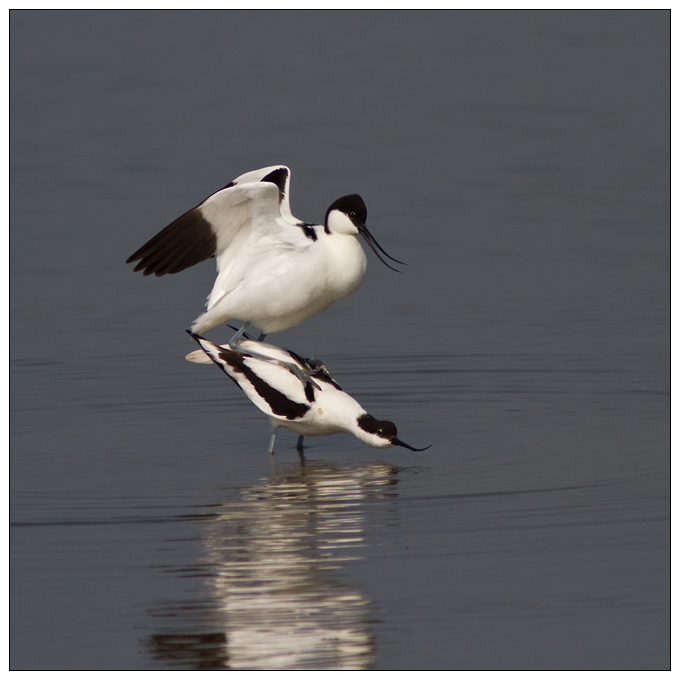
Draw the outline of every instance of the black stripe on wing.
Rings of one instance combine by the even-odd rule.
[[[158,276],[177,273],[214,256],[217,248],[217,239],[211,225],[203,216],[199,205],[178,218],[157,234],[127,259],[125,263],[139,262],[134,268],[135,272],[142,270],[145,276],[152,274]]]
[[[285,194],[285,189],[288,176],[288,170],[285,168],[277,168],[262,178],[261,182],[270,182],[275,184],[279,190],[279,204],[283,201]]]
[[[269,406],[274,414],[292,420],[303,417],[311,408],[307,404],[295,402],[279,391],[274,388],[256,374],[244,361],[249,355],[242,355],[228,348],[221,348],[217,356],[235,371],[242,373],[247,381],[252,385],[259,395]]]

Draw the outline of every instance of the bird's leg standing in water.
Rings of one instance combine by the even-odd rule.
[[[268,453],[273,459],[273,451],[278,427],[274,426],[273,428],[268,451]]]

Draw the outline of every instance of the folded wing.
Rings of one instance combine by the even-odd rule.
[[[270,416],[281,417],[291,420],[303,417],[311,407],[306,402],[303,385],[288,369],[280,364],[279,360],[297,363],[302,369],[305,365],[297,356],[265,343],[254,343],[246,340],[241,344],[245,349],[257,347],[257,351],[273,356],[271,361],[264,360],[240,354],[227,347],[221,347],[195,334],[191,334],[211,360],[223,370],[246,394],[261,411]]]

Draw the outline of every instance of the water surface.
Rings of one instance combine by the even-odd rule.
[[[669,13],[665,12],[11,12],[11,667],[15,669],[332,668],[411,669],[666,669],[669,662],[669,286],[668,97]],[[268,422],[219,370],[183,361],[194,345],[183,331],[199,313],[215,276],[212,262],[160,279],[133,274],[125,259],[160,228],[244,171],[278,163],[292,167],[292,211],[306,221],[319,221],[337,196],[359,191],[368,205],[368,226],[386,251],[409,264],[397,275],[369,254],[369,273],[363,288],[303,325],[267,339],[325,362],[339,383],[376,417],[395,421],[401,439],[429,451],[374,450],[348,435],[311,440],[302,464],[291,433],[280,432],[274,464],[267,458]],[[209,338],[223,343],[226,330],[214,329]]]

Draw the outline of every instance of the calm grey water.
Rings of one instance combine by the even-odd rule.
[[[18,669],[323,668],[414,669],[669,669],[669,12],[11,12],[11,668]],[[303,325],[267,339],[308,356],[322,357],[341,385],[377,417],[396,421],[402,439],[427,451],[374,450],[348,435],[310,440],[304,465],[297,458],[294,435],[281,431],[274,464],[265,455],[270,431],[265,417],[214,367],[190,364],[182,357],[196,347],[183,331],[200,312],[215,275],[212,262],[160,280],[133,273],[125,258],[174,218],[245,171],[281,162],[292,167],[292,212],[306,221],[319,221],[337,196],[359,191],[368,204],[370,229],[387,252],[409,264],[397,275],[369,253],[369,275],[361,290]],[[217,328],[208,337],[225,342],[228,333]]]

